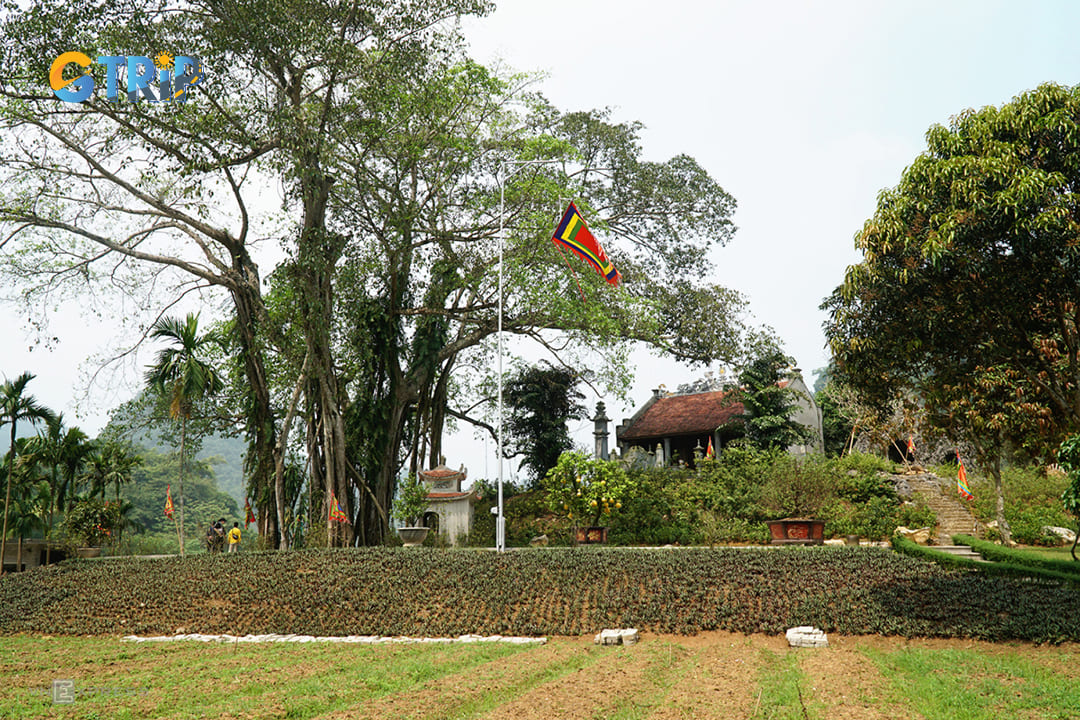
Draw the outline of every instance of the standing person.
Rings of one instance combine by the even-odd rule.
[[[233,528],[229,531],[228,538],[228,552],[232,553],[237,551],[239,545],[241,540],[241,532],[238,526],[238,522],[234,522]]]

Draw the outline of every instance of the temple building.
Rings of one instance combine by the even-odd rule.
[[[421,479],[428,488],[428,508],[423,517],[423,524],[452,544],[465,537],[470,531],[473,517],[473,505],[478,499],[475,491],[462,491],[462,486],[467,474],[464,467],[456,471],[449,468],[444,463],[434,468],[418,472]]]
[[[659,466],[681,464],[694,465],[695,453],[703,454],[711,443],[717,453],[730,441],[743,435],[739,426],[744,410],[742,403],[730,400],[730,390],[721,389],[721,382],[708,380],[681,387],[674,393],[666,392],[663,387],[653,390],[653,395],[633,416],[616,427],[616,442],[624,459],[634,448],[653,457],[651,464]],[[823,451],[822,417],[821,412],[799,372],[795,370],[791,378],[780,381],[780,386],[793,390],[795,404],[791,419],[812,429],[814,438],[806,444],[789,446],[788,452],[797,455]]]

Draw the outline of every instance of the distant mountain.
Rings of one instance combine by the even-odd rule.
[[[110,432],[122,435],[137,445],[165,454],[176,452],[179,447],[179,425],[175,421],[155,419],[167,415],[166,411],[159,406],[155,397],[144,391],[139,396],[117,408],[112,414],[108,425],[103,434]],[[193,419],[189,424],[188,441],[200,445],[195,459],[211,461],[217,487],[232,498],[242,509],[245,499],[243,464],[247,444],[242,438],[225,436],[217,433],[211,433],[198,437],[199,422]]]

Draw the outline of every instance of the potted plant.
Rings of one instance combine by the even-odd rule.
[[[822,467],[809,461],[784,458],[785,462],[777,461],[773,467],[772,474],[767,480],[762,490],[762,503],[777,519],[767,521],[771,544],[788,544],[819,545],[824,543],[824,521],[816,517],[829,495],[829,488]]]
[[[427,488],[423,482],[416,474],[410,474],[405,480],[399,483],[397,494],[394,501],[393,518],[406,524],[397,530],[405,546],[418,546],[423,543],[430,529],[422,525],[423,516],[429,505]]]
[[[80,557],[96,557],[100,555],[102,545],[111,540],[121,521],[121,508],[118,502],[89,499],[82,499],[74,502],[68,507],[64,522],[65,533],[69,541],[75,548],[76,554]]]
[[[547,491],[547,501],[549,509],[556,514],[566,516],[574,525],[574,531],[577,542],[582,544],[601,543],[606,542],[607,526],[600,524],[622,507],[622,500],[629,489],[629,479],[624,469],[617,462],[591,458],[580,452],[564,452],[555,467],[550,470],[543,480],[543,486]]]

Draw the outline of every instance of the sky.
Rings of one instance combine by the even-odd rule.
[[[644,157],[661,162],[680,152],[693,156],[737,201],[735,238],[716,255],[712,280],[743,293],[749,299],[750,323],[771,326],[812,385],[812,372],[828,363],[819,304],[843,279],[845,268],[859,260],[852,238],[874,211],[878,192],[897,183],[905,167],[923,150],[926,129],[968,108],[999,105],[1043,82],[1080,83],[1080,4],[1068,2],[783,2],[668,0],[664,2],[580,0],[501,0],[490,16],[461,22],[474,58],[544,75],[536,87],[563,111],[608,107],[615,121],[641,121]],[[131,396],[131,385],[104,375],[87,391],[87,380],[95,367],[85,359],[104,350],[119,326],[113,317],[85,317],[76,302],[49,307],[51,348],[35,344],[19,308],[0,304],[0,373],[10,378],[29,368],[39,376],[30,387],[39,400],[65,413],[92,434],[105,423],[107,410]],[[607,396],[608,415],[617,421],[630,416],[661,382],[671,389],[703,374],[667,360],[638,352],[636,378],[628,405]],[[496,474],[482,442],[466,429],[446,443],[449,465],[467,464],[472,478]],[[591,448],[591,422],[573,423],[574,439]],[[149,362],[149,352],[130,365]]]

